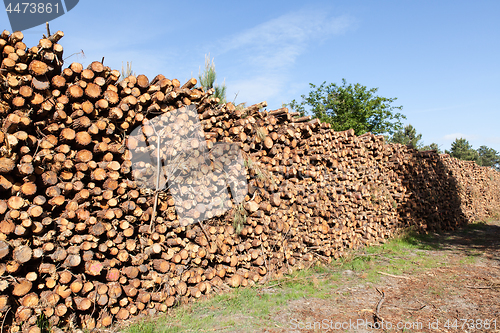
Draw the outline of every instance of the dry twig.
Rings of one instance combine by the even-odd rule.
[[[413,280],[418,280],[418,279],[411,277],[404,276],[400,275],[395,275],[383,272],[378,271],[378,273],[384,275],[396,278],[400,278],[410,280],[415,279]]]
[[[379,315],[379,312],[383,303],[385,299],[385,293],[383,289],[381,291],[376,288],[377,292],[379,292],[382,296],[382,297],[379,301],[376,307],[376,309],[374,313],[374,322],[383,321],[385,320]]]
[[[473,289],[496,289],[500,288],[500,285],[498,285],[492,284],[494,285],[486,286],[465,286],[466,288]]]
[[[5,313],[4,317],[2,321],[2,326],[1,324],[0,332],[4,332],[3,328],[4,326],[5,321],[7,317],[7,315],[11,309],[10,305],[9,307]]]

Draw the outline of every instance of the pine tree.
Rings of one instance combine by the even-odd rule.
[[[481,146],[477,149],[478,157],[476,161],[479,165],[483,166],[487,166],[497,168],[495,169],[500,170],[500,156],[498,152],[494,149],[483,145],[484,146]]]
[[[412,148],[417,149],[421,147],[422,145],[419,141],[421,140],[422,136],[422,134],[417,134],[416,129],[410,124],[401,129],[394,133],[394,134],[390,140],[390,141],[394,143],[398,143],[411,146]]]
[[[446,151],[446,153],[450,154],[450,156],[463,160],[471,161],[475,161],[478,157],[478,152],[472,148],[472,145],[464,138],[458,138],[452,143],[450,151]]]
[[[216,84],[217,74],[216,75],[214,60],[210,60],[210,54],[205,56],[205,67],[204,72],[199,74],[199,81],[202,88],[206,90],[213,88],[215,89],[214,98],[219,98],[219,104],[226,103],[226,88],[225,84],[219,85]]]

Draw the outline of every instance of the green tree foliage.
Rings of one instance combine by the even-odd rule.
[[[424,151],[430,150],[434,150],[439,154],[443,153],[442,152],[439,147],[436,143],[432,143],[429,145],[427,145],[420,148],[419,150]]]
[[[206,90],[213,88],[215,89],[214,98],[219,98],[219,104],[226,103],[226,87],[224,83],[221,85],[216,85],[217,73],[216,75],[214,60],[210,60],[210,55],[205,55],[205,68],[203,72],[199,74],[199,82],[201,86]]]
[[[500,155],[495,149],[482,145],[476,150],[474,150],[467,140],[463,138],[457,139],[452,143],[450,151],[446,150],[446,152],[452,156],[463,160],[474,161],[479,165],[484,166],[491,167],[499,171],[500,171]]]
[[[394,133],[390,140],[390,141],[394,143],[398,143],[411,146],[411,147],[416,149],[421,148],[419,147],[423,145],[419,142],[421,140],[422,136],[422,134],[417,134],[416,129],[410,124],[401,129],[400,129]]]
[[[478,156],[478,152],[472,148],[472,147],[468,141],[464,138],[458,138],[452,143],[450,151],[446,151],[446,153],[450,154],[450,156],[463,160],[471,161],[475,161],[476,160]]]
[[[439,147],[436,143],[432,143],[429,145],[425,145],[421,142],[422,134],[418,134],[415,128],[410,124],[401,129],[400,129],[394,133],[392,137],[388,141],[394,143],[398,143],[411,146],[412,148],[417,149],[421,151],[434,150],[438,153],[442,153]]]
[[[323,122],[331,123],[333,129],[337,131],[342,131],[352,128],[358,136],[359,135],[370,131],[374,134],[393,133],[402,127],[401,119],[407,118],[394,110],[401,110],[403,106],[393,106],[391,105],[397,98],[386,98],[374,95],[379,88],[366,89],[368,87],[358,84],[347,84],[344,78],[341,86],[333,83],[327,85],[325,80],[319,87],[311,83],[309,84],[312,89],[307,96],[303,95],[300,103],[294,99],[287,105],[304,115],[308,111],[316,118]]]
[[[500,155],[497,151],[484,145],[477,149],[478,156],[476,162],[479,165],[492,167],[498,170],[500,170]]]

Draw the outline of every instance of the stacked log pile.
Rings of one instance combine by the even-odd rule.
[[[27,49],[22,34],[4,31],[0,38],[0,320],[12,331],[37,331],[36,322],[43,314],[54,327],[81,327],[93,330],[139,314],[153,315],[174,306],[225,288],[251,285],[290,271],[306,267],[319,260],[328,262],[341,256],[346,249],[382,242],[403,227],[413,226],[421,230],[452,229],[477,218],[493,214],[500,201],[500,177],[498,172],[432,152],[418,152],[405,146],[384,144],[383,137],[370,134],[355,136],[353,131],[333,132],[327,124],[291,113],[285,108],[267,111],[265,102],[239,109],[231,103],[219,105],[212,92],[197,88],[195,78],[183,84],[160,75],[150,80],[144,75],[130,76],[120,81],[120,72],[94,61],[86,68],[76,62],[63,69],[61,38],[62,32],[43,38],[37,46]],[[195,180],[184,177],[177,187],[166,188],[167,179],[160,180],[154,168],[156,158],[164,160],[172,155],[171,148],[180,153],[189,148],[197,153],[185,159],[182,168],[197,172]],[[246,174],[249,193],[227,191],[226,181],[236,174]],[[170,135],[164,146],[152,125],[159,115]],[[150,176],[155,184],[145,188],[140,186],[140,175]],[[133,157],[145,153],[152,163],[139,162]],[[232,163],[243,156],[245,171]],[[181,193],[187,198],[181,208],[176,204]],[[185,110],[190,116],[178,116],[178,110]],[[165,172],[171,178],[176,175],[175,171]]]
[[[451,176],[456,184],[460,204],[460,209],[463,213],[467,221],[475,221],[497,216],[499,210],[498,205],[500,198],[500,173],[492,169],[479,166],[475,162],[464,161],[453,158],[448,155],[442,155],[441,158],[448,171],[449,178]]]

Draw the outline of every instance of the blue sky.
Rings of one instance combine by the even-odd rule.
[[[60,43],[65,47],[65,57],[82,50],[86,56],[74,55],[66,60],[67,65],[76,60],[86,65],[105,56],[105,64],[119,70],[124,62],[131,61],[135,72],[152,78],[160,73],[183,82],[193,76],[197,78],[207,53],[214,58],[219,82],[225,81],[228,89],[227,99],[251,104],[266,100],[270,109],[274,109],[309,92],[309,83],[320,84],[324,81],[340,83],[343,77],[350,83],[359,83],[370,88],[379,87],[379,96],[399,98],[394,105],[402,105],[407,119],[423,136],[424,144],[436,142],[444,151],[456,137],[465,137],[475,148],[486,145],[500,151],[500,22],[500,1],[395,1],[210,1],[191,1],[187,3],[168,1],[100,1],[82,0],[71,12],[50,22],[51,30],[64,30],[65,36]],[[35,45],[46,29],[43,25],[24,31],[27,46]],[[6,13],[1,12],[2,29],[10,29]]]

